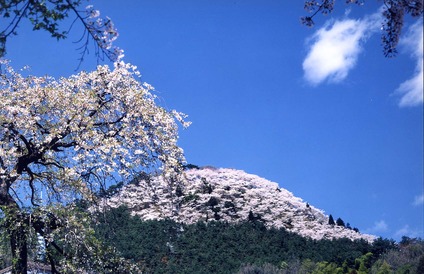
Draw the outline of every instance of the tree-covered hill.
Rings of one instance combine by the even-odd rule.
[[[424,242],[419,240],[406,238],[398,245],[394,241],[378,238],[372,244],[362,239],[353,241],[348,239],[330,239],[315,240],[298,235],[283,228],[266,228],[263,223],[254,220],[237,223],[233,223],[213,221],[208,223],[202,222],[191,224],[183,224],[170,220],[151,220],[143,221],[139,218],[131,215],[129,209],[123,206],[98,214],[96,230],[98,238],[115,247],[125,258],[130,259],[138,263],[145,273],[176,273],[180,274],[211,273],[239,273],[243,274],[256,273],[417,273],[424,265]]]
[[[96,221],[97,238],[114,247],[126,258],[135,261],[147,273],[276,273],[419,273],[424,263],[424,244],[421,240],[405,238],[402,243],[397,244],[392,240],[383,239],[361,233],[339,218],[335,221],[333,217],[305,202],[277,184],[256,176],[234,169],[199,168],[191,165],[184,173],[184,180],[169,182],[158,176],[149,176],[142,174],[136,178],[128,185],[119,184],[100,194],[101,202]]]
[[[347,238],[353,240],[364,239],[370,242],[374,240],[375,236],[359,233],[358,229],[347,226],[341,218],[334,222],[333,217],[327,215],[321,210],[305,202],[277,184],[255,175],[249,174],[243,171],[231,169],[218,169],[209,167],[199,168],[193,167],[185,171],[183,179],[171,184],[160,176],[150,176],[142,175],[135,179],[133,183],[119,189],[115,187],[103,195],[101,206],[106,208],[110,207],[114,208],[124,205],[128,207],[133,215],[137,215],[143,220],[157,220],[170,219],[180,223],[192,224],[201,221],[205,222],[216,221],[234,223],[243,222],[247,220],[255,220],[262,223],[268,228],[282,228],[305,237],[317,239]]]

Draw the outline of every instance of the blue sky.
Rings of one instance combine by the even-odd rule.
[[[112,18],[120,34],[115,44],[125,50],[125,61],[137,65],[145,81],[156,88],[162,106],[187,113],[192,124],[188,129],[180,131],[180,143],[190,164],[241,169],[275,182],[311,204],[365,232],[396,239],[403,235],[423,238],[423,113],[422,90],[422,18],[419,24],[407,17],[398,56],[389,60],[383,56],[377,15],[379,7],[377,1],[368,1],[361,7],[337,3],[334,15],[317,17],[315,28],[308,28],[300,24],[300,17],[305,15],[302,1],[260,0],[181,0],[126,0],[122,1],[90,1],[103,15]],[[68,76],[75,73],[79,58],[77,41],[82,33],[81,26],[75,25],[68,40],[58,42],[42,32],[34,32],[24,23],[7,43],[8,57],[16,69],[29,64],[32,74],[39,75]],[[94,48],[90,46],[91,54],[87,56],[80,69],[91,70],[96,67]]]

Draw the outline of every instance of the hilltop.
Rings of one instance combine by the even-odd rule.
[[[245,221],[261,222],[268,228],[282,228],[308,238],[316,240],[346,238],[353,240],[363,239],[371,243],[376,237],[372,235],[362,234],[357,231],[341,226],[329,224],[329,217],[321,210],[305,202],[277,184],[255,175],[234,169],[206,167],[202,168],[193,168],[185,171],[183,179],[171,185],[160,176],[153,177],[141,176],[131,184],[124,186],[119,190],[103,199],[100,206],[116,208],[125,204],[133,215],[145,220],[159,220],[168,219],[182,223],[191,224],[198,222],[221,221],[231,223],[237,223]]]

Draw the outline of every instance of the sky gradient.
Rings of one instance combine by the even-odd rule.
[[[180,131],[180,145],[184,150],[189,164],[240,169],[275,182],[302,199],[364,232],[398,240],[402,235],[423,237],[423,92],[422,17],[418,22],[407,16],[398,56],[390,59],[384,57],[380,41],[379,8],[377,1],[367,1],[364,6],[349,6],[337,2],[335,14],[317,17],[315,28],[301,26],[300,17],[305,15],[302,1],[258,0],[231,1],[223,0],[178,1],[164,0],[138,0],[110,1],[90,1],[105,16],[110,16],[121,35],[115,43],[125,51],[124,61],[137,65],[142,75],[142,79],[155,87],[162,106],[187,113],[192,124],[188,129]],[[6,57],[16,69],[29,64],[31,74],[39,75],[66,76],[73,74],[78,66],[78,40],[82,34],[82,27],[75,24],[68,39],[58,42],[43,32],[33,32],[25,22],[18,30],[18,35],[8,40]],[[79,70],[93,70],[97,64],[94,49],[90,44],[90,53],[82,64]]]

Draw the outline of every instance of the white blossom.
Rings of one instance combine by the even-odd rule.
[[[56,193],[64,189],[70,189],[74,192],[85,196],[88,188],[94,191],[100,188],[98,176],[122,176],[113,180],[123,180],[141,171],[160,167],[164,174],[174,173],[184,161],[183,150],[177,146],[178,135],[176,121],[186,123],[179,112],[166,110],[157,105],[150,86],[139,82],[136,67],[122,62],[116,62],[113,71],[107,66],[99,66],[94,72],[82,72],[73,76],[56,80],[48,77],[23,77],[12,69],[5,60],[0,63],[5,69],[0,78],[0,176],[8,179],[11,185],[28,182],[34,183],[35,191],[45,188],[55,187],[50,193]],[[28,163],[21,165],[24,158]],[[114,178],[103,178],[107,181]],[[87,184],[81,184],[85,179]]]
[[[202,168],[189,170],[184,173],[184,179],[179,186],[184,195],[177,197],[175,189],[169,192],[167,183],[159,176],[151,178],[147,181],[141,180],[135,185],[128,185],[115,195],[103,201],[102,206],[117,207],[124,204],[130,208],[133,214],[144,220],[161,219],[172,219],[176,221],[190,224],[200,221],[209,221],[216,220],[230,222],[247,221],[251,211],[257,217],[268,227],[284,228],[288,230],[313,239],[330,239],[335,238],[364,239],[371,242],[376,238],[371,235],[357,233],[353,230],[338,226],[328,225],[328,217],[323,211],[308,204],[277,184],[257,176],[239,170],[227,169]]]

